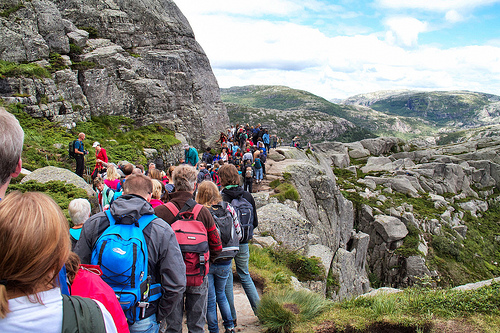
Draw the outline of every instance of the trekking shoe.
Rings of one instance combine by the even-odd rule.
[[[235,332],[234,328],[226,328],[225,331],[225,333],[235,333]]]

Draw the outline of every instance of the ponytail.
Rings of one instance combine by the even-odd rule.
[[[8,305],[7,290],[5,285],[6,281],[2,280],[1,282],[0,280],[0,319],[1,319],[5,318],[10,311]]]

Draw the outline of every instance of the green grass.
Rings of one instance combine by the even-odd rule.
[[[259,319],[268,332],[292,332],[294,327],[297,323],[310,321],[330,309],[333,303],[324,299],[321,295],[305,291],[283,290],[265,294],[262,298],[258,308],[258,315]]]
[[[168,151],[171,146],[179,143],[173,132],[158,125],[150,125],[142,127],[136,127],[134,121],[128,118],[119,116],[109,116],[93,117],[90,121],[77,123],[76,127],[70,130],[43,118],[34,118],[22,111],[24,106],[20,104],[12,104],[8,106],[9,112],[13,113],[19,121],[25,132],[25,139],[22,157],[24,167],[31,170],[50,165],[74,170],[74,160],[68,158],[68,143],[75,139],[80,131],[86,133],[85,148],[91,152],[87,157],[87,165],[92,166],[95,162],[95,155],[94,150],[91,146],[92,142],[99,141],[106,150],[110,161],[117,162],[124,160],[134,163],[146,164],[147,160],[143,154],[143,148],[151,148]],[[61,144],[63,148],[56,148],[54,144]]]
[[[10,184],[7,191],[8,193],[12,191],[31,192],[42,192],[52,197],[62,210],[69,220],[69,215],[67,209],[71,200],[78,198],[88,198],[87,192],[83,189],[77,187],[71,184],[60,181],[50,181],[46,183],[39,183],[33,180],[31,180],[22,184]]]
[[[282,183],[273,190],[277,193],[272,195],[272,197],[276,197],[281,203],[285,202],[287,199],[298,202],[300,201],[300,196],[296,188],[292,184],[288,182],[283,182],[285,183]]]
[[[19,77],[42,78],[51,78],[50,72],[46,69],[42,67],[37,64],[32,63],[28,64],[21,64],[0,60],[0,78],[7,77]]]
[[[325,279],[325,271],[321,263],[320,258],[314,257],[305,257],[296,251],[287,249],[283,247],[271,248],[266,249],[272,257],[278,262],[288,267],[301,282],[308,281],[320,281]]]

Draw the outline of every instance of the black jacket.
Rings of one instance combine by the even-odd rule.
[[[244,191],[242,187],[238,186],[239,187],[225,188],[223,189],[221,193],[222,193],[222,197],[224,201],[226,201],[230,203],[233,199],[238,198],[241,194],[253,207],[253,213],[254,219],[253,223],[254,229],[258,227],[258,222],[257,211],[255,201],[253,197],[248,191]]]

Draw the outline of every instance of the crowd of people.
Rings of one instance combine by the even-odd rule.
[[[0,238],[7,241],[0,248],[0,330],[8,332],[41,331],[54,332],[77,329],[83,332],[181,332],[184,314],[189,332],[203,332],[206,324],[210,332],[219,332],[217,306],[220,311],[225,332],[235,332],[238,310],[234,303],[232,262],[252,308],[256,313],[260,298],[249,272],[249,242],[258,223],[255,201],[250,193],[254,181],[258,183],[264,178],[267,153],[276,144],[262,126],[236,126],[221,134],[217,149],[207,148],[201,158],[194,147],[185,144],[185,157],[165,171],[157,169],[154,163],[149,164],[147,169],[128,163],[117,165],[109,162],[105,149],[96,141],[93,146],[96,150],[96,166],[91,176],[98,195],[100,212],[91,216],[91,206],[87,199],[75,199],[69,204],[68,211],[73,225],[71,229],[60,207],[46,194],[12,192],[5,196],[10,180],[20,173],[22,165],[23,130],[14,116],[0,107]],[[82,170],[85,134],[81,133],[73,146],[77,157],[77,173]]]

